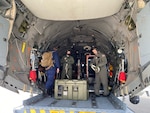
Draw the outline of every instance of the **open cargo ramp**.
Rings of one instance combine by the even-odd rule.
[[[18,107],[14,109],[14,113],[135,113],[129,109],[125,104],[116,97],[115,96],[111,94],[109,97],[105,97],[101,96],[102,97],[96,97],[92,95],[90,95],[89,99],[84,101],[74,100],[60,100],[50,97],[45,97],[45,99],[42,95],[38,95],[29,99],[25,100],[22,107]]]

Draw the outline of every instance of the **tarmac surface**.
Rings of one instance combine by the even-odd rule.
[[[126,96],[124,100],[122,97],[121,101],[122,99],[130,109],[136,113],[150,113],[150,86],[148,87],[139,93],[140,97],[140,102],[137,104],[133,104],[129,101],[129,97],[127,95],[127,98]]]
[[[140,96],[140,102],[137,104],[133,104],[130,102],[128,97],[126,98],[124,102],[125,102],[130,109],[136,113],[150,113],[150,97]]]

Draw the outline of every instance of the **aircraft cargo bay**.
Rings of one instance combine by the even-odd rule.
[[[96,1],[78,0],[51,0],[1,0],[0,3],[0,60],[0,86],[16,93],[20,91],[31,93],[31,97],[28,99],[23,101],[24,104],[14,109],[14,113],[133,113],[118,97],[124,98],[127,95],[130,102],[135,105],[140,102],[140,93],[150,85],[150,53],[149,49],[150,43],[150,20],[150,0],[94,0]]]

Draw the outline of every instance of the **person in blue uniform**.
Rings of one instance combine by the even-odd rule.
[[[59,47],[54,47],[52,53],[53,51],[53,57],[54,55],[53,59],[54,61],[54,65],[56,68],[56,73],[58,74],[60,71],[60,60],[57,50]]]
[[[45,74],[47,75],[47,81],[45,85],[45,88],[44,95],[48,95],[52,96],[53,92],[54,82],[55,78],[55,74],[58,73],[59,73],[60,67],[60,63],[58,54],[56,50],[54,50],[53,52],[52,50],[52,55],[53,57],[52,58],[54,65],[50,67],[45,68],[46,72],[45,70]]]

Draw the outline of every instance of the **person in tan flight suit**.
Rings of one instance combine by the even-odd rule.
[[[106,67],[107,61],[105,54],[103,54],[99,51],[98,51],[96,47],[94,47],[93,46],[92,51],[94,54],[95,55],[90,64],[91,67],[94,66],[95,74],[95,78],[94,91],[96,96],[98,97],[100,96],[99,91],[101,83],[102,83],[104,91],[104,94],[102,95],[107,96],[109,95],[108,84],[107,69]]]

